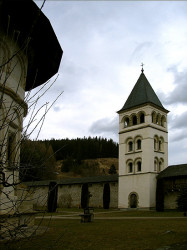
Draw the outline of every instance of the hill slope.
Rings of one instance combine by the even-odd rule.
[[[73,178],[71,177],[77,178],[81,177],[92,176],[109,175],[109,173],[108,172],[112,164],[113,165],[114,165],[116,169],[116,170],[118,174],[118,158],[99,158],[95,159],[88,159],[81,162],[82,163],[78,165],[76,164],[71,166],[68,172],[64,171],[62,172],[61,170],[64,165],[64,160],[61,160],[57,161],[56,169],[57,175],[57,179],[68,178]]]

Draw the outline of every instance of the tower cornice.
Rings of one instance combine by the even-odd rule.
[[[124,130],[119,132],[119,134],[128,133],[132,131],[138,130],[150,127],[157,130],[167,133],[168,133],[167,129],[159,126],[159,125],[146,124],[143,124],[139,125],[135,125],[138,127],[133,126],[126,128],[124,128]]]

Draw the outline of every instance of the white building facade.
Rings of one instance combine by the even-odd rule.
[[[0,213],[7,213],[7,211],[13,211],[12,207],[15,207],[17,200],[15,184],[19,183],[19,161],[21,136],[23,119],[27,112],[27,105],[24,101],[25,88],[26,82],[26,75],[28,62],[25,54],[21,51],[17,54],[14,52],[19,50],[18,45],[11,38],[7,36],[1,31],[0,34],[0,65],[2,65],[0,68],[0,163],[1,177],[0,179],[1,183],[0,200],[1,198],[0,207]],[[14,56],[10,61],[9,59],[13,54]]]
[[[20,165],[20,146],[23,136],[23,119],[27,114],[28,107],[25,98],[25,91],[29,91],[39,86],[56,74],[58,70],[62,55],[62,50],[51,25],[47,18],[32,0],[22,1],[14,1],[0,0],[0,86],[0,215],[13,215],[18,213],[18,208],[23,200],[23,194],[21,200],[18,197],[18,192],[20,181],[19,177]]]
[[[150,209],[156,207],[156,178],[157,174],[168,166],[168,143],[167,120],[167,115],[168,111],[164,108],[151,86],[144,74],[143,70],[130,95],[129,96],[122,109],[118,111],[119,117],[119,177],[118,208],[135,208]]]

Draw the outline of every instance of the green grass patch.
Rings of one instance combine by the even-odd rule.
[[[187,220],[179,218],[167,219],[168,218],[158,219],[146,218],[148,219],[138,218],[140,219],[116,220],[99,220],[95,219],[93,223],[80,223],[80,220],[57,219],[51,220],[49,225],[49,220],[43,220],[41,225],[49,227],[49,230],[43,235],[32,237],[32,239],[22,239],[16,242],[12,242],[8,246],[3,244],[1,249],[33,249],[31,250],[40,249],[66,249],[64,250],[72,249],[81,250],[88,249],[92,250],[99,249],[97,250],[127,249],[139,250],[142,249],[156,249],[163,246],[167,246],[179,243],[185,242],[187,234]],[[138,211],[127,211],[128,213],[133,212],[137,215]],[[36,223],[40,223],[42,220],[36,220]],[[168,212],[170,216],[174,212]]]
[[[114,210],[106,211],[108,210],[101,211],[97,211],[96,209],[95,214],[96,216],[101,217],[183,217],[183,213],[176,211],[171,211],[161,212],[151,211],[131,210],[125,210],[127,211],[119,210]]]
[[[139,210],[129,210],[109,209],[100,209],[96,208],[95,210],[94,208],[94,213],[95,217],[183,217],[183,213],[182,212],[174,211],[170,210],[172,211],[159,212],[152,210],[145,211]],[[83,209],[71,208],[68,209],[66,208],[62,209],[58,209],[56,213],[50,213],[44,212],[38,213],[38,215],[53,216],[63,215],[65,216],[66,215],[71,216],[69,215],[76,216],[83,213]]]

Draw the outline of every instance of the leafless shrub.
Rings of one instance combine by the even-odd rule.
[[[60,93],[52,103],[47,102],[38,107],[38,104],[55,83],[56,79],[50,84],[50,80],[36,90],[34,95],[32,91],[28,91],[23,99],[18,97],[23,94],[23,92],[26,75],[21,75],[14,87],[10,84],[12,76],[15,76],[17,70],[19,70],[19,61],[23,54],[27,54],[29,43],[29,35],[22,45],[16,51],[12,50],[7,56],[0,52],[0,240],[16,240],[22,237],[30,237],[36,234],[39,226],[34,226],[33,221],[34,216],[33,209],[33,199],[47,200],[40,193],[40,191],[36,197],[37,189],[31,188],[25,185],[23,182],[30,172],[34,172],[39,165],[43,171],[50,171],[48,164],[54,155],[50,147],[42,149],[41,150],[46,151],[43,158],[35,165],[32,164],[32,159],[38,148],[32,149],[32,147],[27,155],[28,157],[20,166],[20,147],[24,146],[25,141],[29,142],[29,139],[36,129],[38,131],[35,138],[37,140],[43,126],[46,116],[54,104],[62,94],[63,92]],[[2,41],[5,45],[9,30],[9,27],[7,27],[7,33],[2,37]],[[28,117],[27,122],[23,127],[23,121],[26,113]],[[40,9],[40,10],[44,7],[45,0],[44,0]],[[22,66],[24,69],[24,60],[21,60]],[[14,39],[18,36],[20,34],[14,34]],[[30,176],[33,182],[35,179]],[[33,28],[35,24],[33,22]]]

